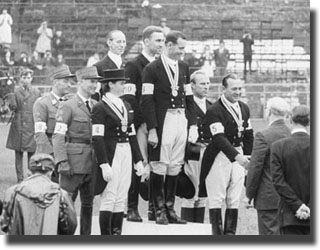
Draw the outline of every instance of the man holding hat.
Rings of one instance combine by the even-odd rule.
[[[34,153],[36,149],[36,144],[34,138],[34,131],[33,108],[34,103],[41,94],[39,90],[32,87],[31,83],[33,79],[33,71],[27,68],[21,70],[19,75],[20,79],[19,85],[14,92],[8,95],[8,104],[9,108],[13,111],[13,117],[10,128],[6,145],[7,148],[15,150],[15,165],[17,177],[17,181],[20,182],[24,179],[23,162],[23,152],[27,152],[28,156],[28,163],[30,158]]]
[[[93,143],[99,167],[97,172],[95,194],[101,194],[101,199],[99,219],[100,229],[102,235],[120,235],[122,231],[123,218],[126,200],[131,182],[132,168],[132,162],[134,162],[134,167],[136,174],[140,176],[144,173],[143,158],[140,151],[136,136],[134,124],[134,114],[131,105],[119,98],[123,93],[126,79],[124,69],[104,70],[104,78],[102,81],[102,99],[98,104],[93,107],[92,116],[92,121],[93,127],[92,129]]]
[[[60,188],[58,184],[51,181],[50,178],[55,167],[55,163],[53,157],[47,154],[35,154],[30,158],[29,168],[31,175],[20,183],[9,188],[5,193],[3,214],[0,221],[1,226],[1,230],[10,235],[71,235],[75,232],[77,225],[77,217],[73,204],[66,191]]]
[[[211,135],[205,132],[202,123],[206,112],[208,108],[213,105],[206,99],[208,88],[210,83],[209,78],[204,71],[200,70],[196,71],[190,76],[191,86],[193,93],[194,104],[197,117],[198,132],[199,136],[197,140],[196,144],[189,143],[186,153],[186,162],[184,166],[184,172],[191,181],[191,185],[193,185],[195,190],[193,197],[189,198],[189,197],[182,199],[181,212],[181,218],[186,220],[190,222],[204,223],[204,218],[206,202],[206,197],[198,197],[198,190],[200,175],[202,157],[207,145],[212,141]],[[193,149],[197,149],[199,154],[197,159],[192,158]],[[181,191],[189,189],[186,187],[181,189]]]
[[[49,74],[49,79],[53,86],[51,92],[38,99],[35,103],[33,107],[33,117],[35,124],[34,128],[35,132],[35,136],[34,136],[37,146],[36,153],[45,153],[53,155],[52,138],[56,122],[55,118],[60,102],[65,100],[65,96],[70,92],[71,80],[75,75],[71,73],[67,65],[63,65],[53,69]],[[56,169],[52,176],[52,181],[58,182],[58,175]]]
[[[79,191],[80,193],[81,206],[80,223],[80,235],[91,234],[92,214],[92,205],[94,196],[93,191],[93,172],[95,159],[91,142],[92,135],[91,110],[96,102],[90,98],[96,88],[97,82],[100,78],[95,67],[89,67],[78,70],[75,73],[78,83],[78,90],[76,95],[70,100],[60,103],[56,116],[56,123],[52,140],[55,159],[58,166],[60,177],[59,182],[61,187],[65,189],[71,196],[73,201],[75,201]]]
[[[272,182],[270,170],[270,147],[273,142],[286,137],[290,136],[290,131],[285,122],[285,117],[289,112],[289,104],[282,98],[278,97],[274,97],[269,99],[266,105],[267,117],[269,124],[267,128],[256,133],[254,140],[253,150],[252,153],[246,181],[246,195],[250,201],[254,198],[254,206],[257,210],[259,235],[279,235],[280,233],[278,210],[279,198],[280,198],[275,189]]]
[[[292,109],[290,120],[291,134],[289,137],[274,142],[271,146],[271,159],[270,164],[272,180],[275,188],[280,196],[280,202],[279,206],[280,214],[280,234],[285,235],[310,235],[311,211],[311,174],[311,161],[310,134],[307,132],[310,125],[310,110],[308,106],[304,105],[299,105]]]

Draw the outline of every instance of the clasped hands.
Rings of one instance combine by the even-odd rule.
[[[250,156],[248,155],[237,154],[235,158],[235,159],[244,169],[248,170],[249,165],[250,161]]]

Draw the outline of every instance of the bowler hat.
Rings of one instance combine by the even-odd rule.
[[[198,161],[200,157],[200,150],[201,146],[193,143],[188,142],[186,147],[185,160],[187,161],[189,160]]]
[[[101,79],[103,78],[98,75],[97,68],[93,66],[92,67],[88,67],[80,69],[75,72],[75,74],[77,78],[77,80],[84,79]]]
[[[68,66],[64,64],[60,66],[55,68],[50,72],[49,72],[48,76],[50,81],[52,81],[56,79],[61,79],[73,77],[76,75],[72,74],[71,73]]]
[[[51,155],[43,153],[33,155],[30,159],[29,165],[29,169],[32,171],[41,170],[43,171],[48,170],[54,170],[55,166],[55,163],[53,158]]]
[[[178,176],[176,192],[176,196],[180,197],[181,198],[190,199],[194,197],[195,193],[195,189],[194,185],[184,171],[181,171]]]
[[[125,72],[123,68],[120,69],[116,69],[106,70],[103,71],[103,79],[99,82],[115,81],[128,80],[130,79],[125,77]]]

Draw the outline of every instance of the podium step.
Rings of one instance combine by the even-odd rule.
[[[143,218],[143,223],[135,222],[128,222],[124,217],[122,235],[211,235],[211,224],[191,223],[183,224],[179,224],[159,225],[154,222],[148,221],[147,218]],[[92,231],[91,235],[100,235],[99,220],[99,216],[93,216],[92,223]],[[79,235],[80,222],[78,216],[78,225],[75,235]]]

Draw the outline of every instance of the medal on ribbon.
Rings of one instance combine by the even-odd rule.
[[[174,74],[174,76],[172,76],[172,74],[170,70],[170,67],[165,57],[162,54],[161,59],[162,61],[167,75],[169,79],[171,86],[172,91],[171,92],[172,96],[176,97],[178,94],[178,88],[179,90],[178,82],[179,72],[178,61],[176,64],[174,70],[173,68]]]
[[[123,106],[123,114],[121,114],[121,113],[116,106],[112,102],[109,98],[104,95],[102,98],[102,99],[114,112],[118,117],[120,119],[121,125],[121,131],[125,133],[126,131],[127,133],[128,125],[128,114],[126,109],[124,105]]]

